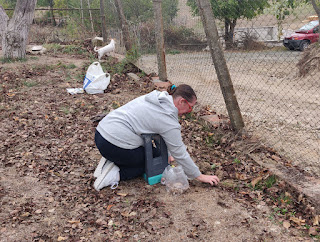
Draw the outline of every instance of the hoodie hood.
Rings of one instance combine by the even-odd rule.
[[[146,95],[145,96],[145,101],[150,103],[161,108],[162,111],[170,115],[178,116],[178,110],[175,106],[173,102],[173,97],[170,95],[165,91],[161,92],[156,90]]]

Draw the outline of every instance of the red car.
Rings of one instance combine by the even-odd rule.
[[[317,42],[319,39],[319,20],[313,20],[315,21],[311,21],[307,24],[302,27],[289,37],[285,37],[283,41],[283,45],[287,48],[291,50],[300,49],[298,50],[302,51],[306,48],[312,43]]]

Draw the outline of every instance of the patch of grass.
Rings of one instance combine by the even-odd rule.
[[[205,140],[207,145],[212,146],[214,144],[216,144],[216,140],[213,134],[214,133],[208,133],[208,134]]]
[[[62,46],[60,44],[52,43],[50,44],[45,44],[44,46],[47,50],[49,52],[53,52],[55,54],[60,51],[62,50]]]
[[[33,65],[32,68],[34,71],[41,72],[52,70],[56,69],[56,66],[54,65]]]
[[[75,64],[71,63],[72,64],[63,64],[60,66],[66,69],[73,69],[77,67]]]
[[[60,109],[65,115],[66,113],[66,115],[71,113],[72,109],[71,111],[71,108],[67,107],[63,107]]]
[[[283,193],[279,196],[278,200],[282,203],[284,203],[288,205],[292,204],[292,198],[288,196],[285,195],[285,193]]]
[[[23,85],[27,87],[32,87],[37,85],[37,83],[32,81],[25,81],[24,80]]]
[[[272,175],[268,177],[264,182],[265,186],[268,188],[270,188],[276,184],[277,180],[276,176],[274,175]]]
[[[64,46],[62,50],[62,53],[73,54],[80,54],[78,55],[84,54],[84,50],[79,46],[75,45],[66,45],[68,46]]]
[[[316,239],[320,240],[320,235],[316,235],[314,236],[310,236]]]
[[[140,77],[140,78],[146,76],[146,73],[143,71],[136,74]]]
[[[240,160],[236,158],[233,160],[233,163],[237,164],[241,164],[241,160]]]
[[[168,50],[167,54],[172,54],[173,55],[182,53],[181,52],[181,51],[173,49],[172,50]]]
[[[136,45],[133,45],[131,49],[132,50],[127,51],[126,54],[125,58],[127,62],[135,62],[141,55]]]
[[[266,188],[270,188],[274,186],[277,182],[277,179],[275,175],[272,175],[270,176],[264,180],[261,181],[256,184],[254,188],[250,185],[252,184],[248,185],[254,190],[264,190]]]
[[[27,58],[8,58],[2,57],[4,58],[0,58],[1,63],[3,64],[7,63],[22,62],[26,62],[27,60]]]

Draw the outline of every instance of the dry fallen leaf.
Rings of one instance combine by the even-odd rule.
[[[110,210],[112,206],[115,206],[111,204],[107,206],[107,210]]]
[[[290,222],[286,220],[283,222],[283,227],[287,229],[291,226]]]
[[[79,223],[80,223],[80,220],[69,220],[68,223],[74,224]]]
[[[315,227],[310,227],[308,233],[310,235],[314,236],[318,235],[318,232],[317,232]]]
[[[314,226],[319,225],[320,215],[316,215],[313,221],[313,224]]]
[[[240,180],[246,180],[247,178],[245,174],[236,173],[236,178]]]
[[[262,177],[258,177],[256,178],[251,181],[251,184],[254,188],[256,184],[262,180]]]
[[[59,236],[57,240],[58,241],[63,241],[67,240],[67,237],[65,237]]]
[[[289,219],[295,223],[300,226],[301,225],[305,225],[305,220],[300,218],[293,217],[289,217],[291,218]]]
[[[21,217],[28,217],[30,214],[31,213],[27,212],[23,214],[22,213]]]
[[[123,193],[117,193],[117,195],[122,196],[124,197],[128,195],[129,194]]]

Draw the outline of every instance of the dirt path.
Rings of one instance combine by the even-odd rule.
[[[319,114],[320,106],[320,86],[313,76],[298,79],[296,66],[301,52],[277,51],[264,52],[230,53],[225,54],[239,104],[243,115],[246,120],[247,128],[269,146],[276,148],[280,154],[292,160],[295,165],[317,176],[320,174],[320,125]],[[166,56],[168,78],[177,84],[184,83],[189,84],[195,88],[200,102],[204,105],[209,105],[218,112],[226,114],[225,106],[219,85],[209,53],[204,52],[200,53],[185,53]],[[155,55],[146,55],[139,60],[139,67],[149,73],[153,72],[158,73]]]
[[[23,63],[14,63],[1,66],[0,73],[1,88],[0,105],[1,112],[0,121],[0,193],[1,203],[0,216],[1,220],[0,241],[190,241],[310,241],[305,233],[307,228],[293,224],[286,230],[281,223],[289,221],[289,216],[305,216],[292,201],[290,213],[283,201],[289,201],[284,196],[283,183],[279,182],[270,188],[258,189],[251,189],[249,183],[256,178],[267,179],[270,175],[231,147],[235,146],[223,139],[220,144],[208,146],[206,140],[209,136],[196,121],[182,120],[184,139],[192,155],[203,172],[212,174],[212,165],[217,166],[216,173],[221,175],[222,181],[218,187],[211,187],[194,181],[190,182],[190,188],[184,195],[170,195],[161,184],[150,186],[140,178],[126,182],[121,182],[116,190],[104,189],[97,193],[93,188],[93,172],[100,156],[94,144],[94,136],[95,124],[91,120],[94,116],[111,110],[135,97],[150,91],[150,82],[132,82],[123,75],[116,75],[105,94],[91,95],[84,94],[70,95],[66,92],[66,87],[78,87],[82,85],[85,59],[61,55],[56,57],[45,56]],[[73,63],[76,67],[68,67],[67,63]]]

